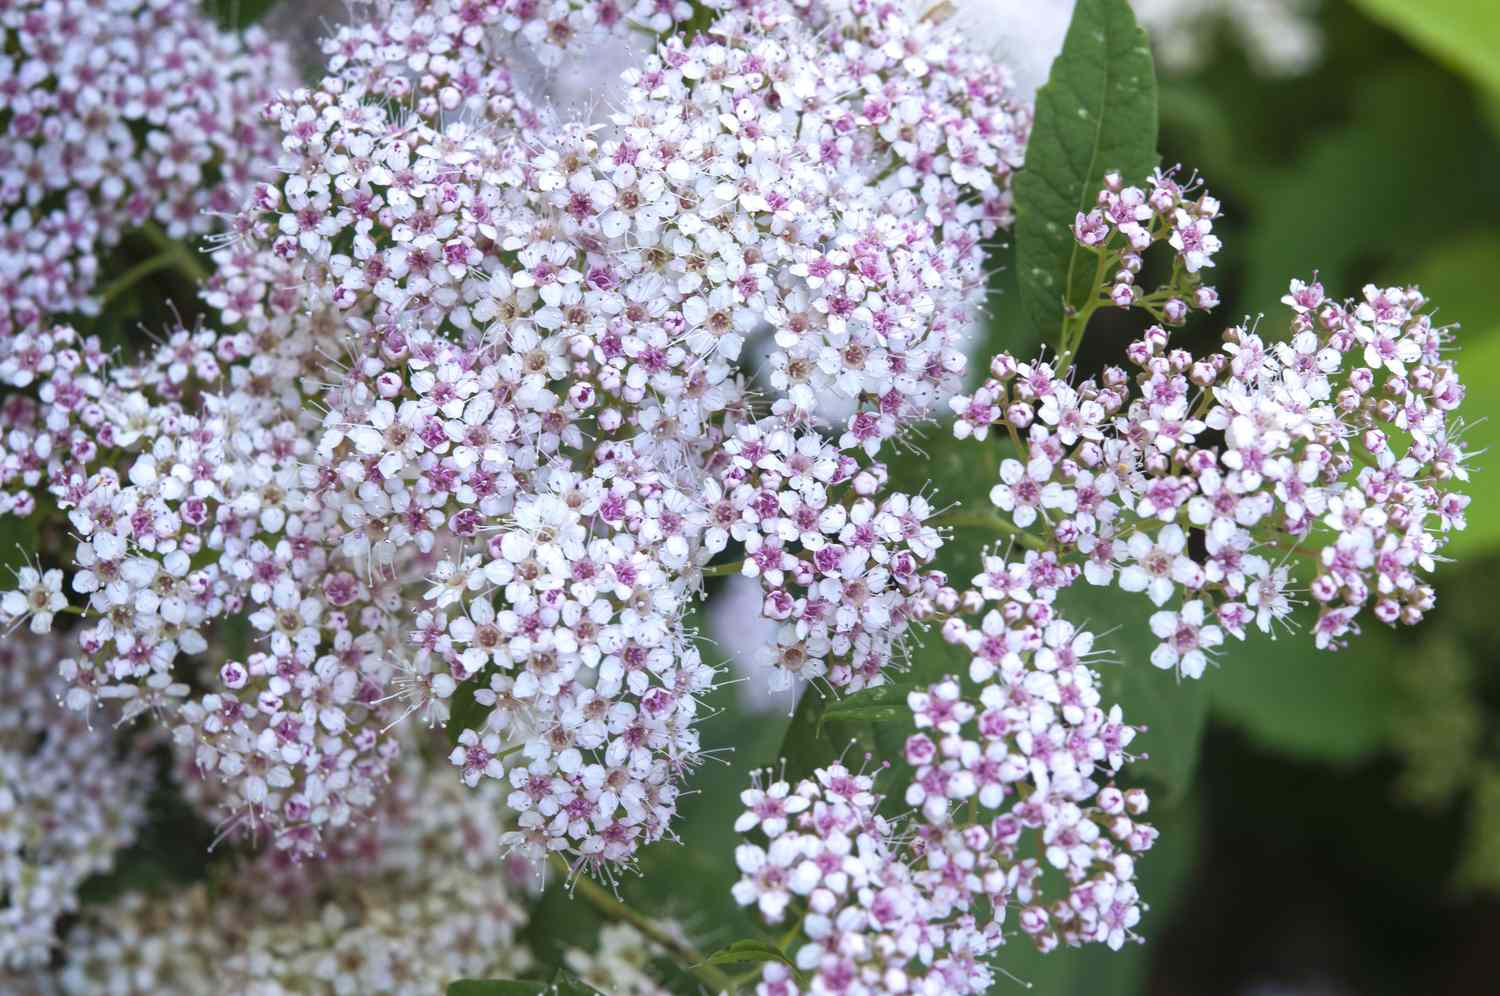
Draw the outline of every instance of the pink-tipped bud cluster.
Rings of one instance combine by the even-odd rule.
[[[1204,191],[1195,195],[1196,182],[1179,183],[1174,172],[1157,170],[1148,178],[1147,187],[1126,186],[1119,173],[1108,174],[1093,211],[1077,213],[1073,231],[1076,241],[1097,256],[1099,272],[1106,277],[1090,307],[1108,303],[1119,308],[1140,307],[1167,325],[1182,325],[1191,311],[1210,311],[1219,303],[1216,289],[1203,283],[1202,271],[1214,266],[1213,257],[1221,248],[1220,239],[1211,232],[1220,209],[1218,200]],[[1167,283],[1149,292],[1138,285],[1146,254],[1156,243],[1166,243],[1175,255]]]

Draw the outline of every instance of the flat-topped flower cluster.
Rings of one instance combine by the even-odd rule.
[[[1155,324],[1125,350],[1134,375],[1115,365],[1075,384],[1044,360],[1026,364],[1001,353],[980,389],[950,401],[959,438],[1006,432],[1018,448],[1003,464],[991,500],[1016,530],[1032,530],[1043,546],[1082,561],[1087,581],[1145,594],[1159,610],[1148,621],[1161,642],[1151,662],[1196,679],[1227,634],[1244,640],[1251,627],[1267,634],[1293,612],[1295,575],[1310,574],[1306,591],[1319,610],[1313,637],[1320,648],[1339,645],[1359,629],[1355,618],[1366,605],[1381,622],[1416,624],[1435,601],[1427,580],[1450,534],[1464,527],[1468,473],[1458,410],[1465,393],[1448,350],[1452,331],[1434,324],[1418,289],[1368,286],[1356,301],[1331,300],[1320,283],[1294,280],[1283,302],[1292,313],[1287,334],[1271,340],[1243,325],[1226,330],[1220,349],[1202,358],[1171,346],[1168,330]],[[1177,186],[1158,174],[1149,193],[1113,182],[1100,199],[1105,208],[1077,218],[1078,242],[1100,255],[1100,272],[1117,271],[1113,286],[1130,290],[1116,303],[1179,321],[1190,305],[1174,290],[1141,297],[1128,279],[1157,218],[1177,219],[1157,229],[1177,253],[1174,277],[1195,271],[1191,246],[1212,247],[1206,230],[1184,240],[1214,210],[1177,208]]]
[[[79,539],[70,587],[87,602],[77,655],[63,664],[74,709],[106,700],[162,717],[205,775],[223,782],[219,813],[306,855],[373,801],[396,753],[386,728],[408,713],[441,724],[456,694],[488,710],[452,756],[465,781],[504,779],[520,821],[506,842],[536,856],[555,849],[603,865],[668,834],[679,783],[697,759],[696,701],[714,681],[683,625],[707,562],[733,541],[764,586],[783,670],[853,689],[881,681],[907,622],[925,613],[942,580],[922,570],[941,541],[921,497],[883,493],[882,445],[935,409],[960,382],[964,337],[983,300],[983,242],[1009,220],[1008,172],[1019,163],[1030,118],[997,66],[966,52],[950,32],[889,7],[773,3],[725,13],[710,33],[666,39],[629,77],[623,104],[601,128],[554,120],[531,105],[488,40],[515,27],[495,7],[393,4],[387,22],[348,28],[329,41],[330,73],[317,88],[284,93],[270,110],[282,133],[278,181],[261,183],[228,234],[204,294],[229,327],[179,331],[135,362],[120,363],[71,326],[50,325],[15,336],[1,366],[9,385],[32,389],[7,410],[9,508],[28,515],[40,499],[65,511]],[[769,327],[772,357],[758,373],[739,362],[744,336]],[[215,639],[223,615],[248,619],[251,643],[233,653]],[[851,413],[827,432],[817,410],[821,394],[841,397]],[[750,398],[752,373],[775,398],[768,412]],[[202,674],[184,672],[182,658],[210,659]]]

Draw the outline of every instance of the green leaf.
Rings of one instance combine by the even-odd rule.
[[[972,390],[988,376],[990,358],[1002,351],[1021,358],[1035,357],[1042,344],[1041,335],[1021,304],[1017,270],[1017,252],[1014,240],[991,248],[986,255],[986,266],[989,270],[988,295],[983,317],[982,338],[970,351],[967,389]],[[938,430],[951,435],[950,426],[942,424]]]
[[[11,515],[0,515],[0,591],[7,590],[14,586],[16,571],[26,563],[28,558],[35,558],[38,546],[38,532],[35,517],[21,519]]]
[[[907,686],[900,675],[895,675],[892,683],[862,690],[827,705],[822,714],[822,722],[837,721],[866,721],[874,723],[892,721],[910,714],[906,704]]]
[[[1500,95],[1500,62],[1496,56],[1500,49],[1500,5],[1488,0],[1354,0],[1368,15],[1399,33],[1417,47],[1469,77],[1481,88]]]
[[[450,746],[456,745],[461,734],[468,729],[480,730],[495,706],[478,703],[474,694],[481,688],[479,677],[486,672],[481,671],[479,675],[474,676],[458,685],[453,694],[450,703],[450,716],[446,728]]]
[[[1202,679],[1210,688],[1215,716],[1241,729],[1261,746],[1298,759],[1344,764],[1359,761],[1380,750],[1390,728],[1390,719],[1401,704],[1382,660],[1400,653],[1388,629],[1371,619],[1364,626],[1365,632],[1340,653],[1316,650],[1310,635],[1313,613],[1302,613],[1297,616],[1298,632],[1280,633],[1274,641],[1256,631],[1243,643],[1230,639],[1217,660],[1218,666]]]
[[[598,990],[585,982],[573,973],[565,969],[559,968],[552,981],[554,991],[560,996],[606,996]]]
[[[1071,231],[1077,213],[1092,208],[1106,173],[1115,169],[1133,180],[1145,176],[1157,163],[1157,93],[1153,62],[1145,33],[1138,27],[1127,0],[1079,0],[1062,51],[1053,64],[1048,82],[1038,91],[1035,118],[1024,167],[1015,180],[1018,274],[1022,300],[1029,316],[1048,340],[1060,329],[1067,306],[1076,308],[1087,300],[1094,276],[1095,257],[1077,244]]]
[[[530,981],[502,980],[461,980],[449,984],[446,988],[446,996],[534,996],[550,991],[550,983]]]
[[[793,964],[784,952],[769,942],[761,939],[741,939],[715,952],[706,959],[706,963],[714,965],[760,963],[768,961],[777,961],[789,965]]]
[[[550,982],[519,980],[461,980],[449,984],[446,989],[446,996],[538,996],[543,993],[549,996],[604,996],[600,991],[584,982],[571,972],[559,968]]]
[[[1147,727],[1130,746],[1132,750],[1145,755],[1126,769],[1127,777],[1149,779],[1165,791],[1165,802],[1181,798],[1190,786],[1196,769],[1209,706],[1209,687],[1215,675],[1194,681],[1151,666],[1149,657],[1157,642],[1145,622],[1153,607],[1142,596],[1111,587],[1098,587],[1080,582],[1058,594],[1057,607],[1061,616],[1097,635],[1096,647],[1113,653],[1114,659],[1097,663],[1103,705],[1120,704],[1126,723]]]
[[[1262,332],[1273,339],[1285,334],[1288,312],[1278,303],[1292,277],[1307,278],[1316,270],[1332,298],[1350,297],[1377,274],[1387,273],[1409,282],[1413,261],[1449,243],[1469,229],[1488,225],[1494,177],[1483,168],[1466,168],[1466,164],[1491,163],[1500,152],[1483,124],[1472,95],[1449,78],[1421,65],[1393,71],[1361,88],[1350,123],[1324,132],[1308,145],[1306,152],[1279,170],[1266,170],[1258,177],[1255,213],[1242,247],[1229,246],[1245,260],[1245,285],[1236,312],[1221,314],[1224,320],[1267,314]],[[1442,191],[1442,196],[1412,197],[1411,191]],[[1390,122],[1403,121],[1400,136],[1392,136]]]
[[[262,21],[273,7],[277,6],[280,0],[210,0],[208,7],[210,13],[224,26],[231,29],[243,29]]]
[[[872,751],[875,741],[873,724],[863,720],[825,720],[825,710],[836,701],[818,689],[810,687],[804,690],[781,744],[780,756],[785,762],[785,777],[792,784],[812,775],[815,769],[825,767],[844,756],[852,743]]]

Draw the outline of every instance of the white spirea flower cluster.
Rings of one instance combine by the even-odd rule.
[[[118,851],[132,842],[145,817],[145,800],[153,775],[152,765],[137,751],[115,744],[109,729],[95,729],[59,705],[58,661],[65,652],[62,639],[52,635],[10,634],[0,644],[0,984],[7,973],[46,963],[54,954],[58,920],[78,909],[78,888],[89,877],[112,869]]]
[[[289,86],[295,78],[283,50],[258,31],[235,34],[218,29],[194,0],[112,0],[13,0],[0,9],[0,121],[0,338],[35,328],[52,314],[96,312],[95,290],[104,256],[129,231],[150,221],[175,239],[201,234],[238,210],[245,196],[276,159],[276,133],[261,124],[261,107],[277,88]]]
[[[0,599],[0,621],[54,641],[58,688],[7,719],[73,732],[52,766],[87,787],[110,755],[86,722],[147,719],[169,731],[190,800],[228,831],[271,846],[229,886],[242,910],[195,889],[163,900],[131,896],[77,925],[59,985],[70,992],[431,992],[441,981],[524,969],[511,863],[542,861],[608,879],[650,843],[670,839],[683,783],[702,758],[697,722],[719,674],[701,657],[691,619],[709,576],[737,573],[737,597],[759,613],[773,689],[808,683],[836,698],[884,685],[926,628],[964,651],[969,671],[910,692],[902,821],[885,817],[873,777],[835,765],[746,792],[735,899],[797,929],[762,974],[761,993],[981,992],[1010,914],[1039,949],[1135,939],[1134,856],[1153,845],[1144,792],[1115,787],[1137,729],[1100,692],[1089,635],[1057,616],[1055,594],[1080,579],[1147,595],[1156,666],[1199,677],[1224,639],[1288,620],[1295,564],[1306,560],[1319,647],[1342,644],[1364,605],[1384,622],[1416,622],[1434,600],[1425,576],[1464,515],[1461,384],[1416,290],[1366,288],[1362,302],[1330,302],[1316,283],[1291,285],[1292,335],[1276,344],[1238,327],[1206,358],[1169,347],[1168,327],[1215,307],[1218,201],[1167,170],[1133,185],[1114,173],[1072,232],[1099,285],[1064,317],[1058,364],[997,355],[978,390],[961,395],[969,333],[984,309],[986,246],[1012,223],[1011,174],[1021,165],[1032,117],[1004,68],[975,51],[945,10],[867,0],[715,0],[711,4],[383,0],[325,42],[326,72],[314,86],[281,90],[265,108],[277,164],[245,114],[277,59],[264,45],[218,47],[158,23],[179,0],[74,7],[54,0],[0,15],[14,50],[123,16],[98,51],[150,62],[115,82],[119,120],[87,110],[90,81],[120,67],[82,51],[3,63],[32,101],[7,120],[31,172],[70,113],[139,144],[84,146],[129,163],[106,178],[86,169],[35,210],[160,190],[170,233],[201,233],[199,212],[255,181],[224,230],[203,293],[216,322],[172,329],[135,357],[111,356],[86,326],[67,324],[98,267],[21,261],[48,276],[14,280],[0,354],[0,512],[48,525],[45,543]],[[951,412],[956,437],[1005,448],[987,508],[940,516],[934,498],[892,486],[891,454],[923,423]],[[604,118],[561,116],[512,58],[524,46],[544,65],[641,26],[663,33],[624,76]],[[1095,310],[1140,308],[1157,321],[1115,365],[1088,379],[1069,367]],[[652,991],[644,942],[622,931],[568,962],[610,991]],[[947,522],[1009,535],[1020,557],[990,552],[966,593],[934,567]],[[79,844],[124,838],[114,786],[83,802]],[[67,871],[28,901],[34,937],[48,933],[80,876]],[[1142,287],[1147,254],[1171,250],[1171,274],[1159,288]],[[122,207],[110,238],[87,231],[65,249],[103,244],[146,216]],[[435,774],[418,726],[450,727]]]
[[[600,866],[668,834],[680,780],[697,759],[696,700],[715,680],[683,627],[705,563],[735,541],[764,591],[780,672],[854,690],[884,680],[908,622],[929,612],[943,579],[923,569],[941,541],[925,499],[884,491],[883,445],[937,408],[963,376],[963,341],[983,302],[983,241],[1010,221],[1009,173],[1020,161],[1030,112],[1008,93],[1004,70],[965,50],[954,32],[896,7],[772,1],[729,12],[691,40],[670,36],[627,77],[622,105],[598,128],[532,110],[495,45],[517,25],[493,5],[399,3],[328,41],[329,76],[273,105],[283,133],[279,182],[261,184],[235,224],[205,293],[231,330],[180,331],[134,366],[107,363],[95,343],[60,325],[16,336],[0,366],[8,385],[30,390],[7,410],[6,504],[29,515],[40,493],[67,511],[80,540],[71,587],[89,602],[78,657],[65,665],[73,708],[109,701],[164,717],[206,776],[223,782],[221,815],[305,855],[371,803],[398,749],[385,730],[406,713],[445,723],[456,694],[488,711],[452,754],[464,780],[503,779],[521,819],[506,842],[535,856],[561,850]],[[220,616],[249,617],[250,652],[221,655],[197,692],[180,658],[207,651]],[[738,356],[745,335],[765,329],[773,341],[770,413],[753,411]],[[826,435],[814,426],[821,394],[845,399],[849,417]]]
[[[972,655],[967,680],[952,676],[907,697],[916,730],[903,749],[910,773],[903,800],[912,809],[904,821],[882,817],[874,778],[833,764],[794,786],[782,780],[745,790],[737,830],[765,843],[744,843],[735,854],[742,875],[733,894],[742,905],[754,904],[769,925],[795,920],[795,975],[781,962],[766,963],[758,992],[766,996],[838,993],[982,993],[995,981],[988,959],[1005,941],[1005,918],[1015,910],[1021,931],[1041,950],[1101,942],[1116,950],[1135,936],[1142,908],[1134,883],[1135,855],[1151,848],[1157,831],[1137,819],[1149,806],[1142,789],[1123,791],[1109,782],[1127,762],[1136,730],[1124,722],[1119,705],[1104,706],[1090,665],[1094,638],[1056,615],[1051,600],[1080,574],[1051,555],[1031,552],[1015,562],[992,555],[943,627],[943,637]]]
[[[564,953],[563,965],[578,979],[598,992],[621,996],[669,996],[670,992],[649,972],[649,960],[660,953],[657,945],[646,938],[632,924],[616,923],[600,928],[597,950],[591,951],[580,948],[571,948]]]
[[[1043,545],[1078,560],[1089,583],[1144,593],[1158,609],[1148,621],[1160,642],[1151,663],[1199,678],[1227,633],[1243,641],[1251,627],[1270,634],[1294,609],[1293,571],[1300,560],[1312,575],[1308,592],[1319,609],[1313,637],[1319,649],[1343,644],[1365,605],[1385,624],[1417,624],[1436,599],[1428,578],[1451,534],[1464,528],[1469,457],[1461,444],[1463,387],[1448,349],[1452,331],[1434,324],[1418,289],[1366,287],[1357,301],[1328,299],[1321,284],[1297,280],[1282,300],[1292,312],[1288,336],[1276,342],[1242,326],[1225,331],[1221,349],[1200,358],[1170,347],[1168,330],[1157,324],[1125,349],[1134,377],[1118,366],[1075,385],[1046,362],[1022,363],[1001,353],[978,392],[951,399],[957,436],[981,439],[1001,429],[1021,448],[1004,461],[990,500],[1019,531],[1045,525]],[[1143,297],[1131,278],[1153,240],[1169,241],[1183,275],[1197,270],[1191,255],[1218,248],[1207,228],[1202,196],[1185,211],[1174,187],[1157,176],[1150,192],[1112,182],[1097,211],[1077,215],[1077,242],[1100,256],[1100,272],[1118,274],[1101,299],[1173,321],[1217,298],[1174,286]]]

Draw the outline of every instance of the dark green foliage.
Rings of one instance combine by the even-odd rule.
[[[1095,280],[1094,257],[1076,245],[1071,231],[1077,212],[1090,210],[1108,172],[1114,170],[1137,182],[1157,164],[1157,98],[1153,61],[1147,40],[1126,0],[1079,0],[1061,54],[1054,63],[1047,84],[1038,92],[1035,124],[1027,150],[1025,167],[1016,178],[1018,269],[1022,304],[1046,341],[1060,328],[1066,310],[1082,306]]]

